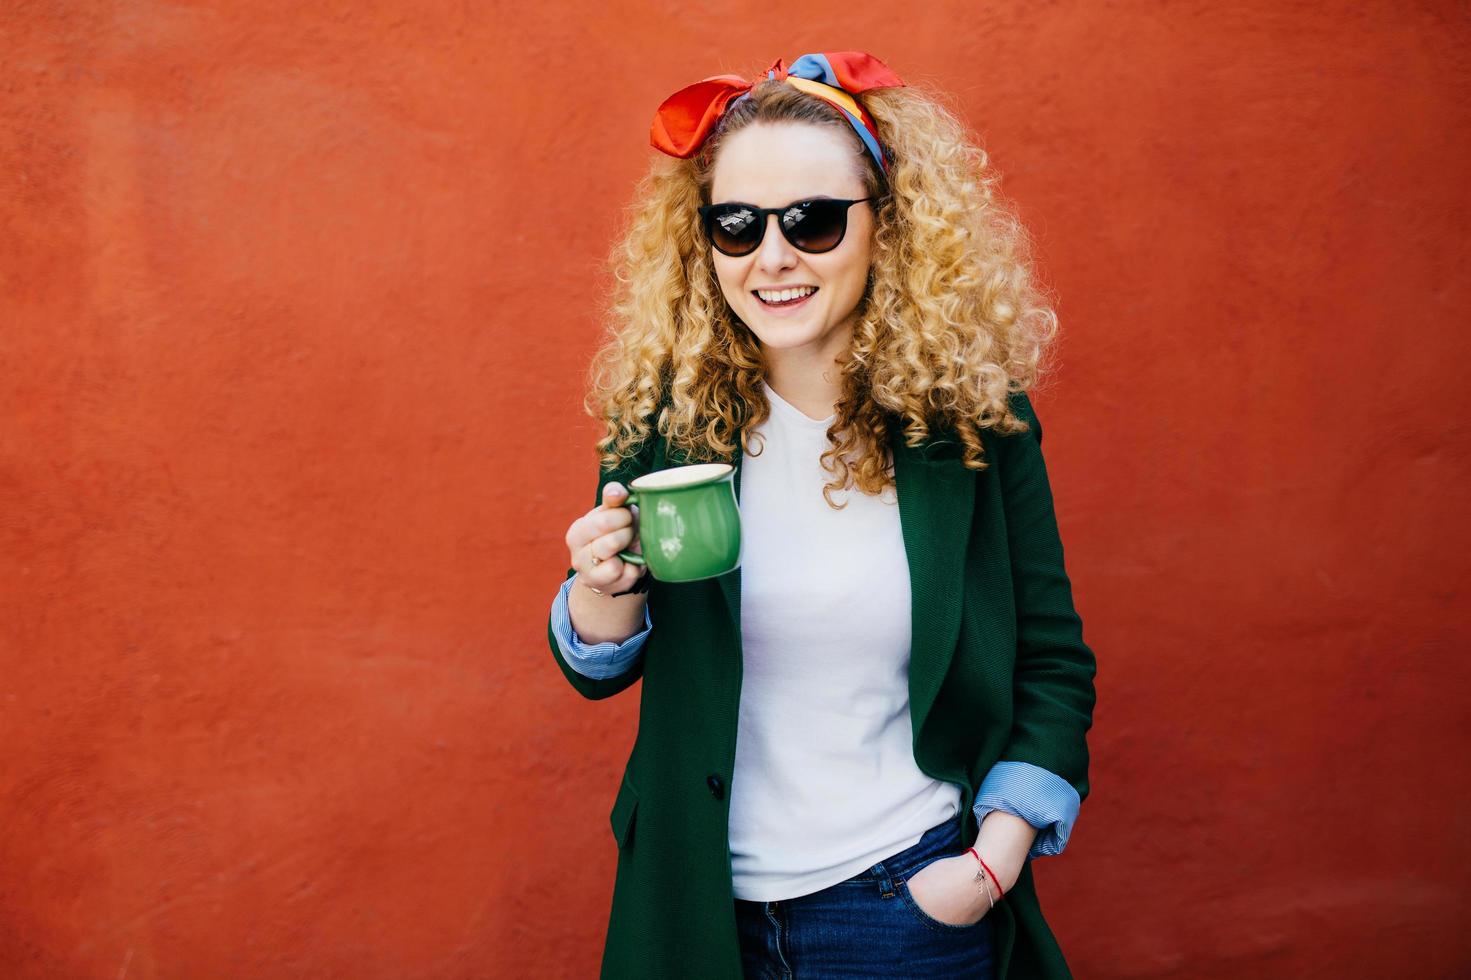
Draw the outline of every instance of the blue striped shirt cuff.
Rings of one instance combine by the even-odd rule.
[[[620,675],[629,669],[641,654],[642,648],[652,628],[651,618],[647,602],[645,604],[645,629],[635,634],[620,644],[608,641],[587,645],[578,637],[571,623],[568,607],[568,595],[575,581],[575,575],[567,578],[559,589],[552,605],[551,616],[552,628],[562,654],[570,666],[579,673],[593,679],[606,679]]]
[[[1064,848],[1079,811],[1081,801],[1078,793],[1065,779],[1047,770],[1025,762],[1003,760],[996,763],[987,774],[978,790],[973,808],[978,825],[990,811],[998,809],[1020,817],[1040,830],[1026,858],[1060,854]]]

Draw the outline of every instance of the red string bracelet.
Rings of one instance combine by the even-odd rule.
[[[991,869],[985,863],[972,846],[966,850],[975,857],[985,871],[990,874],[991,878],[995,881],[999,897],[1004,898],[1005,893],[1000,885],[999,880]]]

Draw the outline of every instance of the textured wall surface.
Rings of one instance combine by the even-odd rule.
[[[579,384],[598,331],[602,257],[642,170],[653,107],[688,81],[821,49],[868,48],[907,78],[945,87],[987,147],[1037,241],[1041,272],[1059,298],[1063,366],[1038,404],[1077,603],[1100,664],[1092,791],[1066,853],[1035,865],[1044,907],[1079,977],[1431,977],[1471,970],[1465,919],[1471,832],[1468,760],[1468,420],[1471,33],[1465,4],[929,3],[893,13],[824,2],[775,19],[735,4],[11,3],[0,17],[0,975],[17,978],[593,976],[600,955],[616,855],[606,817],[637,721],[637,693],[593,704],[570,691],[545,646],[546,609],[566,567],[565,527],[589,505],[597,474]]]

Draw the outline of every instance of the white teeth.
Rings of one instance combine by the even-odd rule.
[[[757,290],[758,296],[764,301],[773,303],[791,300],[808,295],[816,291],[816,287],[807,286],[791,289],[776,291]]]

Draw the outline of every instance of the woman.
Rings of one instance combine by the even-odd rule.
[[[615,329],[594,363],[587,409],[606,423],[597,504],[568,527],[569,574],[553,603],[547,637],[563,674],[586,698],[607,698],[643,678],[639,732],[610,816],[619,854],[603,977],[1066,977],[1068,969],[1038,905],[1028,861],[1061,851],[1088,786],[1086,736],[1094,703],[1095,662],[1073,606],[1033,409],[1024,391],[1035,385],[1057,321],[1029,279],[1023,232],[994,198],[994,175],[940,100],[907,86],[879,60],[860,52],[829,52],[776,63],[757,84],[720,75],[680,90],[658,109],[651,142],[675,161],[654,168],[616,257]],[[734,462],[743,536],[741,567],[714,580],[664,584],[616,556],[636,543],[637,509],[622,506],[627,481],[658,468],[712,460]]]

